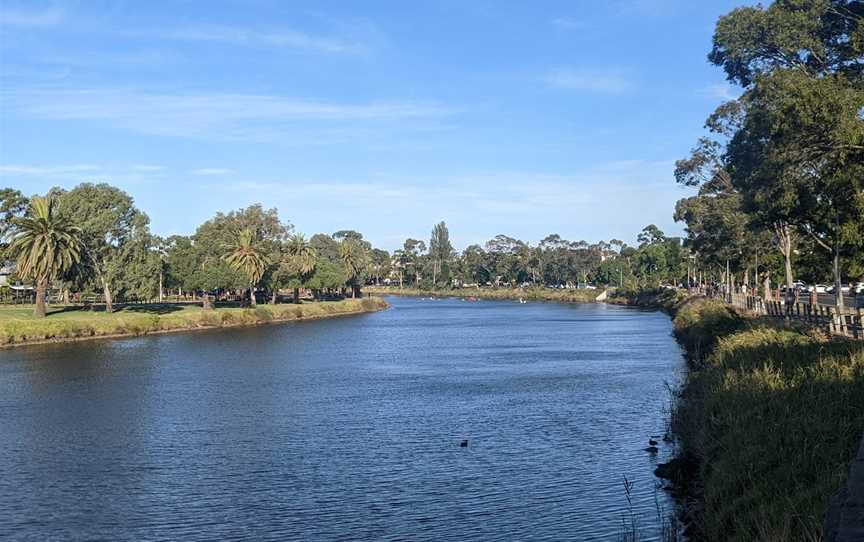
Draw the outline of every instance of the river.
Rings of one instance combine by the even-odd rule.
[[[663,434],[668,396],[664,384],[678,381],[684,365],[666,314],[616,306],[390,298],[391,310],[361,316],[279,325],[29,347],[0,352],[0,539],[42,540],[618,540],[629,512],[623,479],[630,480],[632,507],[644,540],[656,540],[657,507],[673,510],[671,498],[655,489],[654,466],[671,452],[662,446],[657,456],[644,452],[649,436]]]

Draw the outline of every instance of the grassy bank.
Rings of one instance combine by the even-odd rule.
[[[845,482],[849,465],[864,431],[864,344],[844,341],[828,341],[759,321],[740,317],[718,301],[690,300],[679,307],[674,322],[676,335],[688,354],[691,369],[671,422],[681,444],[680,458],[667,473],[683,485],[690,502],[691,523],[697,539],[749,541],[753,540],[772,541],[820,540],[824,516],[830,500]]]
[[[636,306],[644,308],[650,308],[664,310],[673,315],[679,305],[686,299],[687,295],[686,291],[664,288],[648,289],[628,290],[618,289],[607,298],[607,303],[621,305]]]
[[[126,307],[111,314],[81,310],[54,309],[43,320],[32,317],[32,308],[0,308],[0,345],[11,346],[49,341],[77,340],[111,336],[134,336],[162,332],[220,327],[242,326],[320,318],[377,311],[387,307],[387,303],[377,297],[301,304],[261,305],[254,309],[238,308],[217,308],[211,311],[204,311],[199,306],[179,305],[147,305]]]
[[[476,288],[425,290],[411,288],[385,287],[365,287],[364,292],[380,295],[390,295],[420,297],[475,297],[479,299],[506,300],[515,300],[522,299],[534,301],[549,301],[579,303],[594,302],[603,290],[559,290],[547,288],[527,288],[523,289],[517,288]]]

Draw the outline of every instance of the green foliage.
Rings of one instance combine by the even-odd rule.
[[[20,277],[32,279],[38,284],[48,282],[60,276],[81,262],[83,245],[80,240],[80,230],[67,219],[57,213],[57,201],[53,196],[45,197],[35,196],[31,199],[27,216],[11,218],[16,230],[8,251],[17,258],[17,272]]]
[[[222,257],[234,270],[242,272],[248,279],[248,283],[253,286],[258,284],[263,276],[266,269],[270,262],[267,256],[258,245],[259,241],[256,237],[255,233],[252,229],[246,228],[239,232],[235,241],[230,247],[228,252]]]

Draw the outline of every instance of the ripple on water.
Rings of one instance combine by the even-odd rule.
[[[429,303],[394,297],[392,310],[356,318],[287,325],[29,348],[5,353],[0,365],[0,466],[0,538],[21,539],[201,540],[224,539],[285,540],[617,540],[626,506],[623,477],[633,481],[633,508],[650,541],[655,535],[654,459],[643,451],[648,435],[663,433],[664,381],[674,380],[683,365],[668,319],[662,314],[607,306],[501,302],[463,303],[455,299]],[[656,497],[665,508],[672,505],[662,493]]]

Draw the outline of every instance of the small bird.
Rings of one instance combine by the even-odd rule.
[[[652,438],[651,437],[648,442],[650,446],[657,446],[658,444],[658,442]]]
[[[654,454],[658,453],[658,448],[654,446],[650,446],[646,448],[645,449],[644,451],[649,453]]]
[[[469,447],[468,446],[468,440],[466,439],[464,440],[462,440],[460,444],[460,447],[465,448]]]

